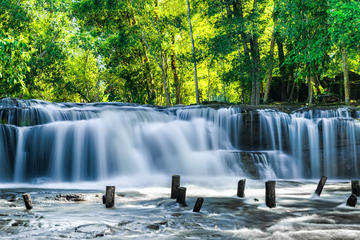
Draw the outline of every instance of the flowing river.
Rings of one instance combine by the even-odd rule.
[[[32,239],[90,239],[94,238],[115,239],[329,239],[360,239],[360,207],[350,208],[345,203],[351,192],[349,180],[359,178],[360,164],[360,111],[354,108],[300,109],[268,109],[233,106],[198,106],[165,108],[141,105],[114,103],[77,104],[73,103],[51,103],[35,100],[0,99],[0,238],[9,239],[27,238]],[[187,187],[187,207],[179,207],[174,200],[169,199],[172,174],[181,174],[181,185]],[[264,184],[265,180],[276,180],[277,207],[269,210],[264,203]],[[107,210],[101,203],[106,185],[116,185],[116,208]],[[321,197],[313,196],[317,182],[323,174],[329,178]],[[21,196],[25,192],[29,192],[33,198],[34,210],[25,211]],[[244,200],[236,197],[237,181],[242,178],[247,178]],[[193,213],[192,208],[197,197],[205,198],[201,213]],[[73,201],[65,197],[71,195],[81,195],[83,201]]]

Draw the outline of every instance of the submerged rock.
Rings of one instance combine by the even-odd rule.
[[[11,225],[11,226],[16,227],[20,226],[27,227],[29,226],[29,220],[18,220],[14,221]]]
[[[85,196],[86,195],[80,194],[58,194],[57,196],[56,194],[55,200],[60,201],[64,200],[69,201],[79,202],[80,201],[86,201]]]
[[[168,222],[166,221],[162,221],[164,222],[154,223],[156,224],[151,224],[145,227],[149,228],[147,229],[155,230],[159,230],[160,228],[160,226],[165,225],[167,225]]]
[[[81,225],[75,228],[75,232],[82,233],[88,235],[92,237],[102,237],[106,235],[111,233],[111,229],[109,225],[103,224],[84,224],[86,225]]]

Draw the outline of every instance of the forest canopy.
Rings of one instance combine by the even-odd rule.
[[[349,104],[360,97],[360,1],[355,0],[122,0],[0,0],[0,97],[32,98],[54,101],[92,102],[115,101],[162,105],[189,104],[214,101],[254,104],[267,103],[274,101],[316,103],[327,97]]]

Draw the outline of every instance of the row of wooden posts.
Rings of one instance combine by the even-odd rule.
[[[171,197],[172,199],[176,199],[176,202],[180,204],[180,206],[184,206],[183,207],[187,206],[186,199],[186,188],[180,186],[180,176],[178,175],[174,175],[172,176]],[[115,204],[115,186],[107,186],[106,189],[105,195],[103,195],[103,204],[105,204],[106,208],[113,208]],[[193,211],[194,212],[199,212],[202,206],[204,199],[202,198],[198,198],[194,206]]]
[[[171,199],[176,199],[176,202],[180,204],[180,206],[187,206],[186,201],[186,188],[180,186],[180,175],[172,175],[171,194]],[[276,195],[275,193],[276,181],[266,181],[265,184],[265,202],[267,207],[272,208],[276,207]],[[360,195],[360,180],[352,180],[351,183],[352,194],[347,201],[347,206],[356,207],[357,199]],[[105,204],[106,208],[113,208],[115,204],[115,186],[106,186],[106,191],[104,196],[103,194],[103,204]],[[238,181],[237,196],[241,198],[245,198],[245,189],[246,179],[242,179]],[[316,189],[315,194],[320,196],[328,177],[323,176],[320,180]],[[23,198],[25,205],[26,209],[31,210],[33,207],[32,201],[29,193],[24,193]],[[192,212],[199,212],[205,199],[201,197],[197,199]]]

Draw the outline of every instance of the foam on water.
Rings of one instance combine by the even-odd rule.
[[[352,109],[346,108],[323,110],[300,110],[289,113],[266,109],[250,110],[234,107],[216,109],[196,106],[192,107],[161,108],[115,103],[78,104],[66,103],[48,103],[43,101],[2,99],[0,103],[0,151],[1,157],[0,182],[67,182],[100,181],[121,177],[133,177],[136,182],[151,181],[154,175],[180,174],[184,176],[240,176],[250,178],[273,179],[296,179],[303,178],[316,179],[323,175],[337,179],[358,177],[360,161],[359,162],[360,125],[357,119],[359,113]]]

